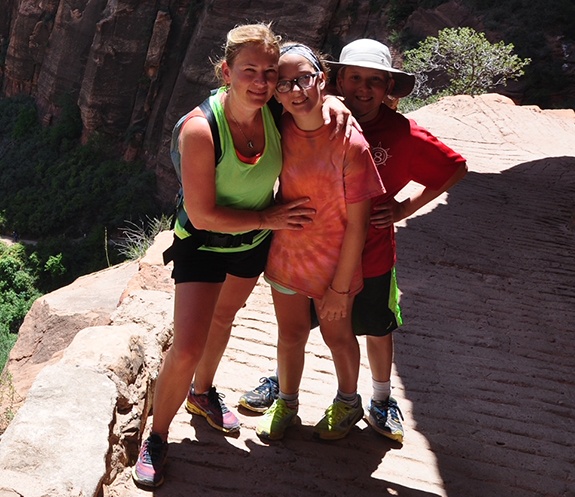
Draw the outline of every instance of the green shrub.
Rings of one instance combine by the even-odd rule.
[[[20,243],[9,246],[0,242],[0,371],[2,370],[12,347],[16,340],[18,330],[32,304],[42,294],[36,289],[37,275],[37,264],[35,259],[29,259],[24,248]]]
[[[36,123],[34,103],[29,99],[0,99],[0,203],[0,212],[4,213],[3,223],[8,230],[16,229],[23,238],[38,240],[61,239],[63,244],[73,244],[72,240],[84,239],[97,230],[101,243],[105,227],[112,233],[116,233],[125,220],[136,220],[146,216],[159,216],[161,210],[155,196],[156,186],[153,172],[146,170],[143,162],[125,162],[118,158],[118,147],[107,137],[94,137],[88,144],[80,145],[81,123],[78,108],[70,101],[64,101],[61,114],[52,127],[43,128]],[[58,249],[51,254],[62,253],[63,263],[68,268],[65,251]]]
[[[127,222],[127,225],[121,229],[121,235],[116,243],[116,248],[120,254],[129,260],[134,260],[143,256],[148,248],[152,245],[156,236],[161,232],[170,229],[171,217],[163,215],[161,217],[153,219],[147,218],[146,222],[142,221],[137,223],[133,222]]]
[[[531,59],[523,59],[512,53],[515,46],[501,42],[491,44],[483,33],[479,33],[471,28],[446,28],[440,31],[437,37],[428,37],[419,44],[418,48],[406,52],[403,68],[407,71],[418,75],[418,84],[414,92],[414,97],[425,98],[431,95],[443,96],[448,95],[480,95],[500,85],[506,85],[508,80],[518,78],[524,74],[524,67],[530,63]]]
[[[142,162],[124,162],[118,156],[119,147],[108,137],[95,137],[85,145],[80,144],[82,125],[78,108],[71,97],[64,97],[60,103],[61,114],[50,127],[39,126],[34,100],[27,97],[0,99],[0,230],[10,233],[16,229],[22,239],[35,240],[35,244],[0,246],[0,368],[2,368],[16,339],[18,329],[34,300],[43,294],[70,283],[79,276],[100,270],[125,259],[114,244],[109,242],[107,232],[119,237],[121,225],[146,217],[158,217],[161,211],[155,198],[155,174],[146,170]]]
[[[414,96],[410,96],[400,99],[398,109],[402,114],[405,114],[416,110],[422,107],[433,103],[439,100],[440,96],[430,96],[426,98],[418,98]]]
[[[37,112],[35,107],[31,107],[26,106],[18,115],[13,127],[11,135],[11,138],[15,140],[21,139],[33,131],[36,126],[37,122]]]
[[[17,339],[17,334],[14,334],[7,332],[0,327],[0,373],[1,373],[8,359],[10,353]]]

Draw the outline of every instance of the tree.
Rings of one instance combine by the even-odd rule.
[[[0,241],[0,373],[3,368],[9,353],[16,340],[18,330],[33,303],[41,294],[35,287],[37,269],[32,258],[27,257],[25,247],[19,243],[9,246]]]
[[[532,61],[528,58],[522,59],[512,53],[515,46],[501,42],[493,44],[486,39],[484,34],[467,27],[446,28],[438,32],[438,37],[428,37],[419,44],[418,48],[406,52],[403,69],[418,75],[418,81],[413,96],[417,98],[426,98],[433,95],[441,96],[448,95],[480,95],[500,85],[506,85],[508,80],[518,78],[524,74],[523,68]]]

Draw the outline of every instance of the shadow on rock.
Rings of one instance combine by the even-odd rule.
[[[409,220],[406,228],[398,228],[398,276],[405,320],[404,329],[396,334],[396,367],[405,389],[405,395],[413,404],[413,420],[435,454],[448,496],[504,495],[508,497],[532,497],[544,495],[571,495],[575,481],[575,461],[570,443],[575,407],[573,336],[575,331],[575,157],[556,157],[525,163],[498,174],[471,173],[449,192],[447,205],[441,205],[428,214]]]

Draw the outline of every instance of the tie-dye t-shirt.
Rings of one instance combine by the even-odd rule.
[[[368,144],[360,133],[354,130],[349,140],[340,132],[333,140],[329,139],[335,124],[324,126],[315,131],[303,131],[297,128],[290,114],[284,114],[282,121],[282,143],[283,167],[280,175],[279,200],[282,204],[306,196],[312,200],[304,206],[316,209],[314,221],[300,230],[279,230],[274,233],[265,274],[269,280],[302,294],[316,298],[321,298],[332,281],[339,258],[347,220],[346,204],[359,202],[382,194],[384,189],[370,153]],[[364,285],[360,263],[349,287],[352,295],[358,293]]]

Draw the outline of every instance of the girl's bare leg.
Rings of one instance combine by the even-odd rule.
[[[360,358],[360,352],[357,339],[352,330],[351,319],[351,313],[345,318],[331,321],[319,318],[320,326],[320,330],[326,344],[330,349],[334,363],[338,384],[339,391],[350,394],[356,392],[359,374]],[[319,302],[315,301],[316,309]]]
[[[278,325],[278,345],[277,349],[279,386],[281,391],[286,394],[293,395],[298,393],[304,366],[305,347],[310,333],[310,302],[308,297],[299,294],[289,295],[279,292],[272,288],[272,293]]]
[[[375,381],[382,382],[386,382],[390,381],[391,375],[393,355],[393,344],[392,333],[382,337],[370,336],[366,336],[367,353],[372,377]]]

